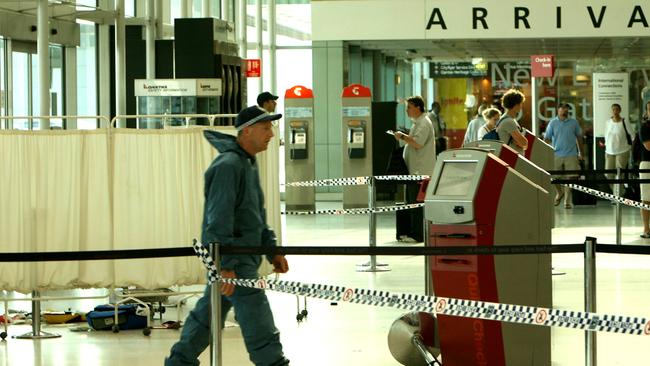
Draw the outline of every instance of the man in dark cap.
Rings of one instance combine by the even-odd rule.
[[[279,97],[274,95],[269,92],[264,92],[260,94],[259,94],[257,98],[257,103],[259,107],[265,110],[269,113],[274,113],[276,108],[277,103],[276,101]]]
[[[266,223],[263,193],[260,184],[255,155],[267,149],[270,140],[274,137],[272,122],[281,118],[282,114],[269,114],[255,105],[242,110],[237,116],[235,126],[238,132],[237,137],[210,130],[204,132],[206,138],[220,153],[207,170],[204,177],[205,200],[201,242],[205,245],[216,241],[222,246],[276,246],[276,236]],[[263,290],[235,286],[231,284],[221,284],[222,312],[220,319],[222,328],[228,311],[233,307],[251,360],[256,366],[280,366],[289,364],[283,353],[278,331],[275,326],[268,300]],[[205,292],[185,321],[180,340],[172,347],[170,355],[165,361],[165,366],[198,365],[198,356],[207,348],[210,337],[210,286],[206,286]],[[258,255],[223,255],[221,259],[221,276],[225,278],[257,278],[262,257]],[[288,264],[284,256],[267,257],[277,273],[288,272]]]

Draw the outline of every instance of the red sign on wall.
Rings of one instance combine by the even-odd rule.
[[[299,85],[297,85],[285,91],[285,98],[313,98],[313,94],[312,90],[306,87]]]
[[[259,59],[247,59],[245,60],[246,64],[246,77],[253,77],[253,78],[257,77],[261,77],[261,60]]]
[[[343,97],[372,97],[370,89],[362,85],[358,84],[351,84],[343,89],[342,96]]]
[[[554,55],[531,55],[531,77],[552,77],[555,70],[554,59]]]

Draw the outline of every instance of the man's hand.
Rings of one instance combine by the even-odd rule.
[[[274,268],[274,272],[277,273],[285,273],[289,270],[288,263],[285,257],[281,255],[276,255],[272,260],[272,264]]]
[[[395,139],[397,140],[401,140],[405,134],[403,132],[399,131],[395,131],[394,134]]]
[[[235,288],[235,284],[226,283],[222,282],[221,285],[220,289],[222,294],[226,296],[231,296],[234,292]],[[220,275],[224,278],[236,278],[236,275],[234,271],[230,270],[221,270]]]

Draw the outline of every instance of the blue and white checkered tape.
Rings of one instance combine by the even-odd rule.
[[[395,293],[387,291],[320,284],[311,284],[294,281],[268,280],[263,278],[252,279],[231,278],[220,278],[207,249],[195,240],[193,246],[197,254],[210,273],[209,282],[221,281],[244,287],[269,290],[333,301],[347,302],[382,307],[391,307],[409,311],[431,312],[440,315],[446,315],[533,325],[559,327],[583,330],[640,335],[650,335],[650,318],[602,314],[519,305],[413,294]]]

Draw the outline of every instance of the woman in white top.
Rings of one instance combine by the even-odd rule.
[[[615,102],[611,107],[612,111],[612,117],[606,122],[605,135],[605,169],[617,169],[615,168],[627,169],[634,132],[631,125],[621,117],[621,106]],[[615,173],[606,175],[611,179],[615,178]],[[622,190],[619,194],[623,194]],[[613,184],[611,189],[614,189]]]
[[[501,113],[498,109],[494,108],[488,108],[482,112],[483,117],[486,122],[483,126],[480,127],[478,132],[477,137],[479,141],[483,139],[484,135],[496,128],[496,122],[501,118]]]

